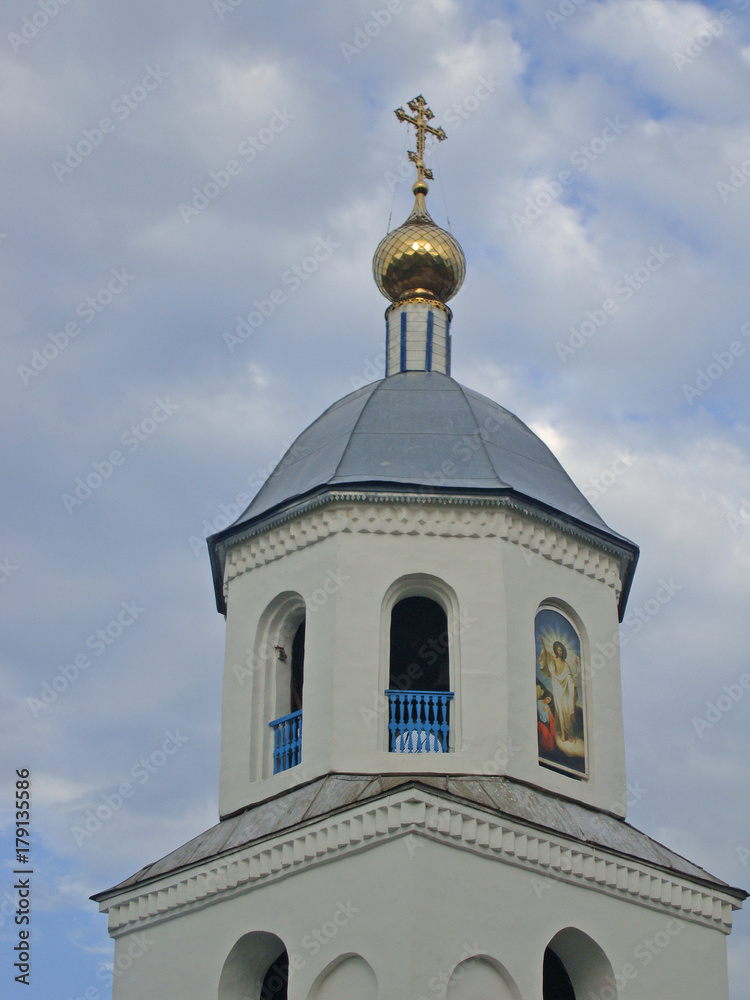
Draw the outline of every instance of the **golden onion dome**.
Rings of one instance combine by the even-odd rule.
[[[394,302],[417,297],[433,298],[445,303],[459,291],[465,277],[466,263],[462,249],[454,237],[435,223],[427,211],[424,196],[429,186],[422,180],[418,180],[413,189],[416,197],[413,211],[403,224],[386,235],[377,247],[373,260],[373,272],[376,284],[383,295]]]

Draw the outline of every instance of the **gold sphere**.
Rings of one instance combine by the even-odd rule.
[[[434,298],[445,303],[458,292],[464,280],[466,267],[464,254],[456,239],[432,220],[424,205],[424,193],[415,186],[417,201],[414,210],[404,224],[388,233],[377,247],[373,261],[374,279],[381,293],[393,302],[417,296]]]

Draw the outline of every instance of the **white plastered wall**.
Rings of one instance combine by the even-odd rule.
[[[402,534],[343,530],[231,578],[229,585],[223,706],[220,811],[224,816],[327,772],[374,773],[432,771],[436,773],[505,774],[623,816],[626,796],[617,627],[617,594],[610,584],[501,538],[441,535],[410,532],[407,523]],[[386,751],[389,606],[398,596],[422,592],[441,601],[448,615],[451,649],[453,752],[446,754],[393,754]],[[582,780],[539,766],[537,752],[534,617],[541,603],[555,601],[582,625],[589,775]],[[291,605],[306,607],[306,642],[301,765],[270,777],[268,727],[274,671],[283,669],[274,661],[271,604],[280,600],[286,594]]]
[[[607,982],[589,984],[603,1000],[622,995],[631,1000],[678,997],[682,1000],[727,1000],[725,934],[654,905],[622,899],[595,889],[558,880],[428,839],[408,836],[326,863],[169,919],[153,922],[116,939],[116,960],[140,939],[140,955],[114,982],[113,1000],[203,1000],[216,997],[223,965],[236,942],[250,931],[275,933],[285,943],[293,970],[289,985],[289,1000],[306,1000],[323,973],[343,955],[358,955],[370,966],[377,984],[377,996],[396,1000],[444,997],[445,987],[459,963],[479,954],[501,971],[510,995],[520,1000],[540,1000],[544,948],[562,930],[571,926],[591,938],[605,955],[621,989],[615,994]]]

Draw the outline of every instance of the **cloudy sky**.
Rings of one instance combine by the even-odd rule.
[[[33,999],[109,996],[107,922],[88,899],[216,822],[223,622],[215,609],[204,537],[235,517],[297,434],[333,401],[381,374],[385,303],[371,280],[371,257],[378,240],[410,210],[411,171],[404,169],[407,136],[392,110],[422,92],[449,136],[432,159],[431,212],[462,241],[468,278],[454,303],[454,376],[515,412],[543,436],[610,526],[639,543],[642,554],[623,627],[623,683],[632,823],[734,885],[750,886],[749,778],[750,642],[750,497],[748,236],[750,211],[750,0],[565,0],[561,2],[266,0],[22,0],[3,9],[0,48],[2,172],[0,242],[3,306],[0,405],[5,412],[0,587],[2,607],[3,901],[12,884],[11,803],[15,767],[33,771],[34,960]],[[745,998],[750,972],[750,914],[744,913],[728,943],[732,1000]],[[84,819],[129,779],[136,791],[98,830],[85,830]],[[258,302],[266,313],[249,336],[235,332]],[[13,927],[0,906],[7,978]],[[308,274],[301,266],[318,246],[321,263]],[[160,749],[169,738],[181,744],[165,761]]]

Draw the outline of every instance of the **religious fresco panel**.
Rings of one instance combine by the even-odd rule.
[[[585,711],[583,689],[581,641],[578,632],[569,619],[555,609],[547,607],[536,613],[535,625],[537,721],[539,764],[580,777],[586,775],[586,750]]]

